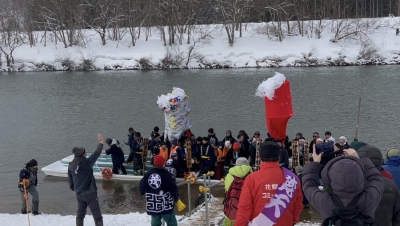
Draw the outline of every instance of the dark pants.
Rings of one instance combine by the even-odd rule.
[[[130,153],[127,160],[126,161],[126,162],[131,163],[133,161],[134,157],[133,151],[131,150],[130,149]]]
[[[112,170],[113,174],[119,174],[119,170],[121,170],[123,175],[127,175],[127,173],[125,167],[124,168],[123,164],[119,164],[119,165],[114,164]]]
[[[171,214],[156,215],[152,215],[151,218],[151,226],[161,226],[162,224],[162,218],[165,221],[167,226],[177,226],[178,224],[176,219],[175,214],[173,211]]]
[[[221,180],[219,179],[223,178],[224,174],[224,164],[225,166],[224,162],[219,162],[217,163],[216,174],[215,179],[217,180]]]
[[[142,170],[143,168],[143,162],[142,155],[136,155],[134,159],[134,169],[135,171]]]
[[[33,185],[29,188],[25,190],[27,190],[27,193],[31,194],[32,198],[32,212],[36,212],[38,211],[39,201],[39,195],[38,193],[35,185]],[[26,213],[26,201],[24,198],[24,192],[21,192],[21,198],[22,204],[21,209],[21,213]]]
[[[211,160],[206,160],[202,159],[200,163],[200,175],[201,175],[205,174],[209,172],[211,167]]]
[[[95,192],[93,193],[88,195],[82,196],[78,196],[77,198],[78,204],[77,217],[75,218],[85,218],[87,207],[89,207],[95,220],[98,219],[102,218],[102,214],[101,213],[97,196],[97,192]]]

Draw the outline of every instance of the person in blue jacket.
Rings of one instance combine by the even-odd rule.
[[[114,139],[108,138],[104,141],[108,144],[109,148],[109,149],[105,151],[106,155],[111,155],[113,165],[112,170],[113,174],[119,174],[119,170],[121,170],[123,175],[127,175],[127,173],[125,167],[123,166],[124,160],[125,162],[124,155],[124,154],[121,148],[120,147],[120,142]]]
[[[147,214],[151,216],[151,226],[161,226],[161,218],[166,222],[167,226],[177,226],[178,224],[175,216],[174,209],[175,204],[179,199],[179,190],[174,182],[173,175],[169,171],[164,168],[165,160],[161,155],[154,156],[154,167],[148,171],[140,181],[140,191],[141,195],[146,195],[146,204]]]
[[[180,177],[183,175],[184,171],[180,164],[178,160],[178,155],[176,152],[172,154],[171,158],[167,160],[165,167],[174,177],[174,180],[176,177]]]
[[[214,149],[209,143],[209,137],[203,137],[202,144],[200,147],[200,154],[201,158],[200,163],[200,174],[204,174],[210,171],[211,169],[211,163],[215,161],[215,156]]]
[[[386,164],[381,167],[383,168],[391,174],[394,179],[394,181],[399,189],[400,187],[400,151],[399,151],[396,149],[389,149],[388,153],[387,151],[387,157],[390,158],[386,160]]]

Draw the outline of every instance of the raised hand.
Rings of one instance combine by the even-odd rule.
[[[98,135],[98,139],[99,143],[104,144],[104,140],[103,135],[99,133]]]

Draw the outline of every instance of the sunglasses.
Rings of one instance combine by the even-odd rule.
[[[312,136],[315,137],[319,137],[317,136]]]

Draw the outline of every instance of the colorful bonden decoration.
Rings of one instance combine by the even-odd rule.
[[[167,136],[169,140],[174,139],[179,139],[183,133],[185,131],[191,128],[190,117],[189,118],[190,111],[188,99],[189,98],[185,93],[183,89],[174,87],[171,94],[170,92],[166,95],[162,95],[158,97],[157,103],[160,109],[164,110],[165,116],[165,136]]]
[[[282,141],[286,139],[286,135],[287,125],[289,120],[294,114],[292,106],[292,99],[290,87],[290,83],[283,74],[276,72],[274,76],[261,83],[257,89],[256,94],[264,99],[266,114],[266,123],[268,131],[270,135],[274,140],[278,141]]]

